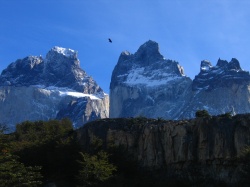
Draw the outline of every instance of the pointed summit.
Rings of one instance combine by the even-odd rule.
[[[207,60],[203,60],[202,62],[201,60],[200,71],[209,71],[212,66],[211,62],[210,62]]]
[[[64,64],[64,66],[68,66],[73,65],[79,67],[80,67],[80,62],[78,58],[77,57],[77,51],[67,48],[66,48],[55,46],[47,53],[46,58],[46,62],[52,64],[55,66],[59,65],[60,66]]]
[[[159,116],[159,112],[172,107],[172,103],[176,103],[177,99],[179,103],[183,103],[182,97],[185,96],[186,90],[190,87],[192,80],[184,75],[184,70],[182,66],[180,66],[178,62],[163,58],[159,51],[159,46],[156,42],[149,40],[139,47],[138,51],[133,54],[126,52],[122,53],[113,71],[110,86],[110,117],[131,116],[143,115],[146,116],[155,117]],[[155,110],[154,106],[159,106],[163,107],[159,111]],[[168,111],[164,115],[169,115]],[[172,91],[173,88],[176,92]],[[165,100],[169,100],[166,103]]]
[[[242,70],[240,66],[240,65],[239,61],[235,58],[231,58],[233,59],[229,62],[228,67],[229,69],[238,70]]]
[[[78,52],[74,50],[67,48],[69,49],[65,48],[64,48],[56,46],[54,47],[50,50],[61,54],[67,57],[72,57],[70,56],[75,57],[76,57],[77,53]]]
[[[144,63],[149,64],[147,63],[152,63],[152,61],[162,60],[163,58],[159,51],[159,46],[157,42],[150,40],[149,40],[139,47],[138,51],[135,54],[136,57],[141,59],[143,62]]]
[[[14,130],[15,124],[17,124],[27,120],[31,121],[68,118],[72,121],[74,127],[78,128],[86,122],[101,118],[106,118],[109,116],[108,109],[109,104],[108,95],[104,93],[100,87],[80,66],[80,62],[77,56],[77,52],[71,49],[59,47],[53,47],[47,54],[45,60],[40,56],[29,56],[11,63],[0,75],[0,124],[2,123],[8,125],[10,131]]]
[[[44,61],[42,57],[32,56],[28,56],[23,59],[19,59],[14,62],[11,63],[7,68],[3,70],[0,76],[0,86],[5,85],[27,85],[34,84],[40,81],[43,71],[44,65]]]
[[[217,62],[216,66],[221,67],[228,65],[228,62],[226,60],[222,60],[219,58]]]
[[[140,46],[138,52],[140,49],[149,48],[154,49],[158,51],[159,51],[159,44],[157,42],[150,40],[149,40]]]
[[[136,53],[132,54],[126,51],[121,53],[118,62],[113,71],[110,86],[111,89],[120,84],[135,85],[140,84],[145,86],[152,87],[166,84],[170,81],[175,81],[173,80],[181,78],[185,76],[183,67],[179,65],[179,63],[171,60],[167,60],[161,55],[159,51],[159,47],[158,43],[151,40],[149,40],[139,47]]]

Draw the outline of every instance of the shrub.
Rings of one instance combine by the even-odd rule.
[[[4,134],[5,132],[9,130],[7,126],[8,125],[2,124],[0,124],[0,134]]]
[[[82,159],[78,161],[80,165],[80,170],[78,175],[77,178],[81,186],[82,185],[94,185],[100,182],[103,182],[107,180],[113,176],[113,172],[116,171],[116,167],[108,161],[108,154],[105,152],[101,151],[96,155],[92,155],[94,156],[88,155],[90,154],[80,152],[81,158]]]
[[[198,117],[211,117],[209,113],[207,112],[209,111],[203,110],[198,110],[197,112],[196,110],[195,116]]]
[[[232,113],[231,112],[227,112],[218,116],[220,117],[227,118],[231,119],[232,117]]]
[[[7,186],[21,186],[34,187],[39,185],[43,183],[41,182],[42,176],[40,172],[41,168],[41,167],[36,166],[32,167],[31,166],[27,167],[22,163],[18,161],[17,160],[15,156],[9,154],[4,156],[5,157],[0,156],[0,186],[6,187]]]

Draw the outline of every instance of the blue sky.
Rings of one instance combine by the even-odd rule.
[[[112,71],[118,60],[120,53],[125,50],[135,53],[139,46],[150,39],[159,43],[160,51],[166,59],[170,59],[178,61],[184,68],[186,75],[192,78],[199,73],[200,61],[205,59],[211,61],[214,66],[219,58],[230,61],[233,58],[237,58],[240,62],[242,68],[249,71],[250,49],[250,1],[246,0],[136,0],[56,0],[0,0],[0,72],[9,64],[20,58],[23,58],[29,55],[44,55],[54,46],[59,46],[73,49],[78,51],[78,57],[81,62],[81,66],[89,75],[93,77],[102,88],[108,93]],[[108,43],[108,38],[112,39],[114,43]]]

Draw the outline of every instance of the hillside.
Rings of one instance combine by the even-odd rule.
[[[124,118],[102,119],[90,122],[78,130],[74,130],[70,121],[65,119],[60,121],[55,120],[30,122],[25,122],[18,124],[15,133],[2,135],[2,127],[0,133],[0,178],[1,184],[14,184],[18,181],[34,182],[33,186],[53,185],[66,187],[87,186],[169,186],[248,186],[250,171],[250,124],[250,114],[232,116],[226,114],[212,117],[200,117],[190,120],[182,120],[176,121],[159,119],[150,119],[142,117],[134,118]],[[12,169],[14,163],[16,170]]]

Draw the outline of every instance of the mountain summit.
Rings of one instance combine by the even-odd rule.
[[[122,52],[119,58],[118,62],[113,71],[110,86],[110,117],[123,117],[143,115],[149,117],[157,117],[162,116],[162,112],[168,108],[169,112],[164,113],[164,117],[171,118],[174,116],[178,115],[180,106],[184,103],[186,98],[189,94],[189,91],[192,81],[191,79],[185,76],[183,67],[179,65],[179,63],[171,60],[167,60],[160,54],[158,45],[156,42],[149,40],[141,46],[135,54],[132,54],[126,51]],[[166,99],[169,102],[165,102]]]
[[[231,58],[233,59],[229,62],[228,61],[219,59],[215,67],[210,62],[205,60],[201,62],[200,72],[195,78],[193,82],[193,90],[206,89],[213,89],[216,87],[223,87],[229,84],[240,84],[244,82],[248,82],[250,77],[249,76],[249,72],[245,71],[241,69],[239,61],[235,58]]]
[[[250,77],[249,72],[242,70],[239,61],[234,57],[230,62],[219,59],[215,67],[209,61],[205,60],[201,61],[200,71],[193,81],[184,74],[184,69],[178,62],[171,60],[167,60],[159,53],[159,45],[155,42],[150,40],[139,47],[136,53],[132,54],[127,51],[122,52],[112,74],[110,89],[110,117],[126,117],[143,116],[155,118],[160,117],[167,119],[177,119],[190,118],[194,117],[197,110],[207,110],[210,114],[215,115],[222,114],[226,112],[239,113],[250,113]]]
[[[45,59],[41,58],[43,57],[30,56],[23,59],[20,59],[15,62],[11,63],[2,73],[0,77],[0,85],[18,86],[43,85],[47,87],[51,86],[62,87],[66,87],[72,89],[76,91],[85,93],[87,94],[102,93],[103,91],[90,76],[87,75],[85,71],[80,68],[80,62],[77,56],[77,52],[73,50],[60,47],[53,47],[47,54]]]
[[[73,50],[60,47],[53,47],[47,54],[45,60],[40,56],[29,56],[23,59],[19,59],[11,64],[5,69],[2,72],[0,76],[0,108],[2,112],[0,115],[0,123],[8,124],[11,128],[15,126],[15,124],[26,120],[44,120],[56,118],[62,118],[67,117],[71,119],[75,127],[81,126],[88,121],[100,118],[108,117],[108,105],[109,107],[108,95],[104,93],[100,87],[85,71],[80,68],[80,62],[77,56],[77,52]]]

